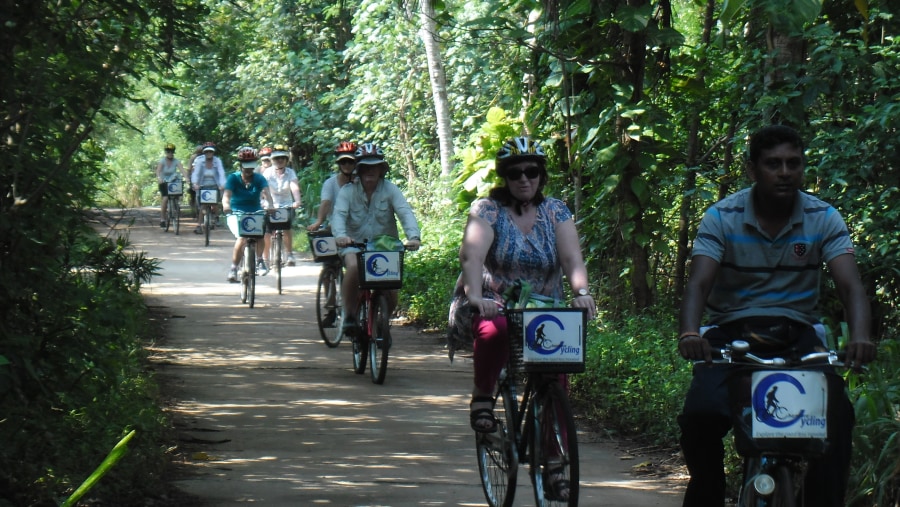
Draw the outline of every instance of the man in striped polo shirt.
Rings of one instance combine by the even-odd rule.
[[[711,207],[704,215],[693,245],[691,272],[680,311],[679,353],[686,359],[711,361],[711,348],[717,349],[737,339],[750,341],[752,351],[762,354],[796,349],[800,354],[826,349],[824,329],[817,314],[822,264],[826,264],[833,278],[851,331],[846,361],[856,368],[875,359],[876,348],[870,340],[870,307],[858,271],[848,230],[839,213],[830,205],[803,191],[805,161],[803,140],[791,127],[775,125],[762,128],[751,136],[749,147],[749,174],[754,186],[734,193]],[[724,453],[723,438],[731,427],[726,365],[697,365],[679,421],[683,454],[691,476],[683,505],[693,507],[723,507],[725,494]],[[823,459],[812,462],[807,477],[806,506],[843,506],[851,453],[853,410],[841,384],[829,388],[829,436],[834,450]],[[704,328],[700,326],[704,313],[707,318]]]

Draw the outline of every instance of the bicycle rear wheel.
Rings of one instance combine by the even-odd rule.
[[[380,293],[373,301],[372,331],[372,335],[369,341],[370,375],[373,383],[378,384],[383,384],[385,379],[387,368],[390,347],[392,343],[389,326],[390,322],[388,311],[389,311],[387,297]]]
[[[475,433],[477,459],[479,472],[485,497],[490,507],[511,507],[514,501],[519,461],[516,446],[515,402],[509,384],[501,381],[495,401],[494,413],[497,423],[497,431],[493,433]]]
[[[357,320],[359,331],[356,337],[351,337],[353,358],[354,371],[358,374],[362,374],[365,370],[368,353],[369,336],[366,324],[368,312],[368,300],[362,300],[359,305]]]
[[[171,211],[170,216],[173,223],[173,227],[175,235],[179,235],[180,229],[180,197],[170,197],[169,202]]]
[[[321,337],[327,346],[331,348],[337,347],[343,339],[341,309],[342,305],[339,288],[342,282],[342,272],[340,267],[330,263],[324,265],[318,279],[316,302],[316,308],[317,322]]]
[[[579,485],[579,460],[576,430],[568,397],[562,385],[556,381],[546,381],[531,404],[532,430],[530,470],[537,507],[574,507],[578,505]]]
[[[274,255],[273,258],[275,263],[277,291],[280,296],[282,293],[282,250],[283,246],[282,243],[283,236],[280,230],[275,235]]]

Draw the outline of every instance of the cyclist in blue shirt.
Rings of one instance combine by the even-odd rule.
[[[244,147],[239,150],[238,156],[241,166],[241,171],[230,174],[226,180],[223,196],[223,209],[227,214],[233,210],[248,213],[264,210],[260,201],[272,202],[266,178],[255,171],[258,164],[258,153],[254,148]],[[227,280],[233,283],[238,282],[237,273],[237,267],[242,259],[244,246],[246,239],[239,236],[238,219],[237,215],[229,214],[227,220],[228,228],[236,238],[232,255],[232,261]],[[269,271],[262,259],[264,241],[257,241],[257,257],[260,261],[259,268],[263,276]]]

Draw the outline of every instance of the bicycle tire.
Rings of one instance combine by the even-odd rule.
[[[248,261],[249,274],[248,301],[249,307],[253,309],[255,302],[256,268],[256,244],[248,240],[245,247],[245,256]]]
[[[247,259],[244,255],[240,269],[240,275],[239,273],[241,284],[240,293],[241,303],[243,304],[247,303],[248,299],[249,291],[249,279],[247,267]]]
[[[210,239],[211,219],[211,207],[208,207],[204,216],[204,228],[205,242],[205,246],[209,246]]]
[[[171,214],[172,198],[167,196],[166,206],[162,210],[162,214],[164,225],[164,232],[168,232],[170,227],[171,219],[172,212]]]
[[[353,358],[353,365],[355,373],[360,374],[364,373],[365,371],[368,354],[368,340],[369,342],[368,330],[365,325],[367,321],[368,303],[366,300],[362,300],[359,305],[357,320],[360,329],[356,337],[351,337]]]
[[[180,234],[180,217],[181,213],[180,204],[180,197],[170,197],[170,202],[172,202],[172,206],[174,218],[174,223],[173,225],[174,233],[176,236]]]
[[[280,296],[282,293],[282,240],[283,236],[280,230],[275,235],[275,253],[273,257],[275,262],[277,292]]]
[[[382,294],[378,294],[373,302],[371,329],[372,333],[369,342],[370,373],[372,382],[376,384],[383,384],[386,376],[390,348],[392,343],[390,332],[390,318],[387,297]]]
[[[576,428],[570,402],[562,385],[555,381],[548,381],[543,384],[531,404],[530,417],[532,418],[530,464],[530,471],[535,497],[537,507],[574,507],[578,505],[579,487],[579,459]],[[555,475],[560,474],[564,480],[568,481],[568,498],[554,498],[551,494],[549,479],[551,474]]]
[[[517,426],[515,420],[516,407],[514,398],[509,384],[501,381],[495,400],[494,414],[497,422],[497,431],[493,433],[475,433],[476,453],[483,492],[489,507],[512,507],[515,495],[519,465],[516,441]]]
[[[343,339],[342,323],[342,305],[339,288],[342,281],[342,273],[340,267],[336,267],[332,264],[325,263],[322,268],[318,280],[316,300],[316,310],[317,322],[321,337],[329,348],[336,348]],[[335,311],[333,323],[330,327],[325,327],[325,319],[331,311]]]
[[[753,479],[763,470],[760,458],[745,458],[743,477],[744,483],[740,493],[738,503],[738,507],[796,507],[801,504],[798,500],[791,468],[783,463],[777,463],[771,466],[767,466],[765,472],[772,477],[775,482],[775,490],[771,495],[765,496],[759,495],[755,490],[752,483]]]

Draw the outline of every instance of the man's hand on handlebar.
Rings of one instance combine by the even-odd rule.
[[[407,250],[409,250],[414,251],[419,249],[420,245],[420,240],[416,239],[407,239],[404,244]]]
[[[704,361],[709,364],[712,362],[711,348],[708,341],[703,337],[696,335],[689,335],[679,339],[678,346],[679,352],[683,358],[694,361]]]
[[[868,340],[854,340],[847,344],[846,357],[844,361],[847,366],[855,371],[859,371],[863,366],[871,362],[875,359],[877,351],[875,344]]]

